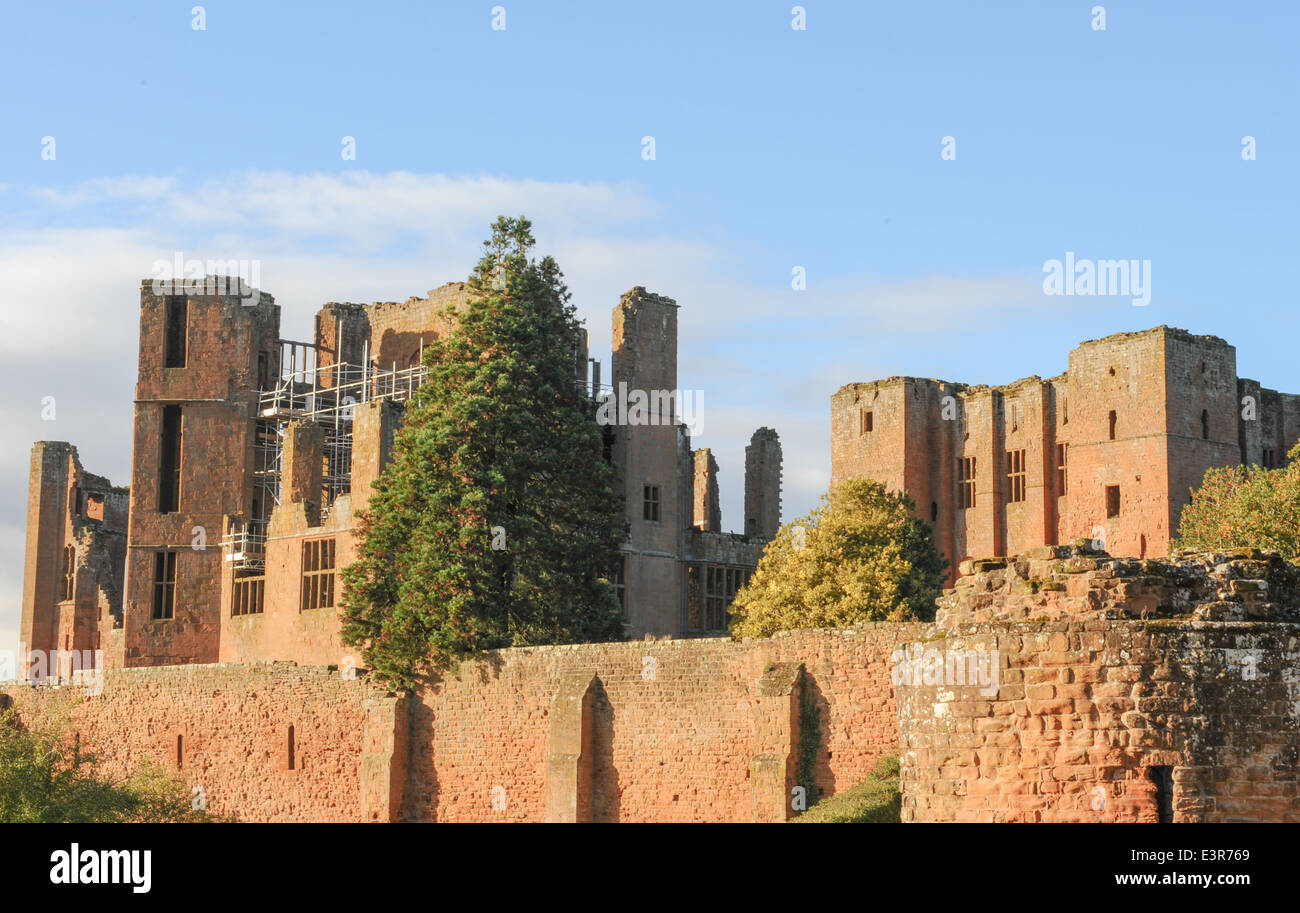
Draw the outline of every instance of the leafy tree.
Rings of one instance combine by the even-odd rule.
[[[168,772],[144,760],[128,779],[116,781],[96,770],[96,758],[82,751],[76,740],[68,738],[64,726],[53,720],[21,723],[12,709],[0,712],[0,823],[86,823],[193,822],[217,820],[204,811],[193,808],[189,789]]]
[[[1251,548],[1276,550],[1289,560],[1300,559],[1300,443],[1288,453],[1289,461],[1285,468],[1267,469],[1256,466],[1215,467],[1207,471],[1200,488],[1193,490],[1191,502],[1184,507],[1180,517],[1179,535],[1173,544],[1175,548],[1220,549]]]
[[[948,566],[933,544],[929,524],[912,516],[912,502],[905,494],[889,492],[876,480],[852,479],[840,483],[823,496],[824,504],[805,517],[782,527],[767,548],[750,582],[737,595],[731,607],[733,637],[765,637],[782,630],[847,626],[867,621],[932,620]]]
[[[548,256],[538,261],[528,258],[534,243],[529,220],[499,217],[480,261],[469,279],[470,294],[450,335],[425,347],[428,377],[410,403],[389,464],[382,473],[360,527],[358,560],[344,571],[344,640],[361,648],[366,665],[391,686],[412,690],[452,662],[481,650],[506,646],[611,639],[622,635],[620,611],[609,577],[626,529],[593,407],[576,376],[577,342],[581,329],[557,264]]]

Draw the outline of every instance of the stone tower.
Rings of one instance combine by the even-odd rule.
[[[781,507],[782,453],[780,442],[776,431],[765,426],[755,431],[746,450],[745,489],[745,534],[769,540],[773,538],[780,527]]]
[[[680,434],[671,398],[664,404],[664,396],[677,390],[677,302],[636,287],[623,295],[613,312],[612,393],[623,404],[643,396],[650,405],[639,421],[632,417],[616,424],[613,452],[616,490],[624,499],[629,532],[625,547],[625,583],[629,596],[625,619],[633,636],[644,634],[662,635],[676,632],[679,622],[677,609],[684,597],[684,580],[676,556],[682,553],[684,532],[692,517],[690,489],[683,486],[678,461]]]
[[[218,661],[222,622],[221,597],[224,564],[220,542],[228,515],[252,515],[254,439],[259,387],[279,374],[279,309],[270,295],[245,287],[228,288],[226,276],[195,282],[200,291],[175,289],[176,294],[160,293],[149,280],[141,288],[139,369],[135,409],[133,463],[125,589],[125,663],[129,666]]]

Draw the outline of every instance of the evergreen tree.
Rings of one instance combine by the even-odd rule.
[[[528,257],[534,243],[528,219],[500,217],[469,280],[470,294],[452,333],[426,347],[427,378],[410,403],[389,464],[382,473],[360,527],[357,561],[343,571],[344,641],[361,649],[366,665],[392,686],[410,689],[451,662],[482,650],[507,646],[612,639],[622,635],[620,610],[609,580],[625,530],[594,409],[576,372],[580,329],[557,263],[548,256],[536,262]]]

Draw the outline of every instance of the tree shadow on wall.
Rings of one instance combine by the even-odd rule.
[[[404,791],[400,819],[405,822],[437,822],[438,772],[434,763],[434,726],[435,722],[433,709],[422,699],[420,694],[410,695],[408,755],[406,787]]]

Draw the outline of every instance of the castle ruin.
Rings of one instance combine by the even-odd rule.
[[[873,478],[911,497],[917,515],[933,524],[936,545],[950,561],[950,583],[961,560],[974,556],[1006,556],[1087,536],[1111,554],[1142,558],[1167,555],[1183,508],[1209,468],[1238,464],[1280,467],[1300,435],[1300,395],[1279,393],[1238,375],[1235,348],[1221,339],[1163,326],[1141,332],[1117,334],[1082,344],[1070,352],[1068,371],[1046,381],[1034,376],[999,387],[975,386],[907,376],[844,386],[831,397],[831,482],[858,475]]]
[[[465,283],[449,283],[421,298],[367,305],[330,302],[318,311],[309,340],[282,338],[279,305],[265,292],[213,282],[174,295],[146,280],[141,286],[139,362],[130,493],[82,470],[75,448],[63,442],[37,442],[32,453],[21,636],[26,652],[97,655],[108,668],[275,660],[358,667],[361,659],[339,639],[340,570],[356,557],[355,519],[388,461],[406,404],[426,377],[423,347],[450,332],[469,291]],[[659,401],[654,423],[613,422],[603,429],[628,527],[621,565],[611,573],[624,610],[626,636],[687,636],[726,631],[726,607],[752,572],[780,517],[781,453],[775,431],[759,429],[747,457],[745,534],[722,532],[715,462],[708,450],[695,451],[677,408],[677,303],[637,286],[613,308],[612,384],[601,385],[599,362],[589,358],[585,331],[574,343],[574,382],[589,390],[593,409],[618,391],[635,390]]]

